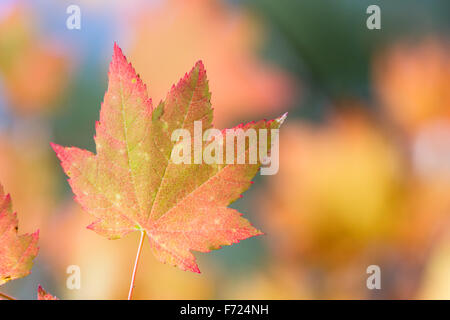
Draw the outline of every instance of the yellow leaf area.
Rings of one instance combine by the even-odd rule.
[[[392,286],[383,289],[387,298],[417,298],[421,267],[427,263],[426,258],[432,245],[446,233],[450,224],[450,182],[441,177],[434,179],[416,174],[414,167],[408,166],[408,155],[401,150],[393,139],[380,129],[380,124],[364,114],[344,113],[331,116],[323,124],[313,125],[302,122],[290,122],[280,134],[280,170],[264,198],[256,198],[264,215],[264,229],[271,234],[271,256],[287,269],[303,274],[305,290],[317,298],[370,298],[370,291],[364,286],[368,275],[364,271],[370,265],[379,264],[385,273],[394,272]]]

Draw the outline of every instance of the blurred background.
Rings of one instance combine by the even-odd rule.
[[[120,1],[102,0],[0,0],[0,181],[11,195],[19,217],[21,233],[40,229],[40,251],[31,276],[5,284],[1,290],[22,299],[35,299],[38,284],[62,299],[126,299],[138,242],[138,233],[112,242],[85,228],[91,220],[72,199],[73,195],[49,142],[76,146],[94,151],[94,125],[107,84],[107,70],[116,40],[143,79],[154,102],[164,98],[168,89],[199,59],[204,60],[210,82],[216,127],[224,128],[252,120],[276,117],[288,110],[290,115],[280,131],[280,171],[274,176],[256,176],[256,183],[233,205],[266,234],[208,254],[196,253],[202,275],[184,272],[156,261],[146,243],[136,282],[135,299],[450,299],[450,2],[446,0],[357,0],[189,0]],[[368,30],[366,8],[373,3],[381,7],[381,30]],[[366,267],[377,264],[381,270],[381,290],[368,290]],[[78,265],[81,269],[81,290],[66,288],[67,266]],[[67,8],[75,3],[81,10],[81,30],[66,28]]]

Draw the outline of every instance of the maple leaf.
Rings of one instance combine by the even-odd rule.
[[[37,241],[38,243],[38,231],[32,234],[18,235],[18,225],[17,214],[12,212],[12,208],[10,195],[5,195],[2,187],[0,184],[0,285],[1,285],[11,280],[24,277],[31,273],[30,271],[33,264],[33,260],[36,256],[38,252]]]
[[[37,296],[38,300],[59,300],[58,298],[48,293],[43,289],[41,285],[39,285],[38,290],[38,292]]]
[[[144,231],[148,236],[152,250],[159,261],[200,273],[191,250],[207,252],[262,233],[254,227],[235,210],[226,206],[238,198],[251,184],[251,179],[258,171],[260,164],[175,164],[170,158],[175,144],[170,137],[175,129],[184,128],[193,134],[195,121],[201,121],[203,131],[212,127],[212,112],[208,83],[202,62],[197,62],[191,71],[172,87],[165,100],[154,109],[147,95],[147,89],[131,65],[127,61],[120,48],[115,44],[109,72],[109,83],[100,112],[100,121],[96,123],[96,154],[74,147],[64,147],[54,144],[52,146],[60,160],[76,199],[86,211],[97,218],[88,228],[109,239],[116,239],[134,231]],[[278,128],[284,120],[285,115],[275,120],[254,122],[236,127],[243,130],[264,128],[271,129]]]

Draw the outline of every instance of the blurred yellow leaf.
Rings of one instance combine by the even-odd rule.
[[[307,287],[305,284],[307,279],[297,270],[293,270],[281,265],[274,265],[267,270],[254,273],[239,277],[234,277],[225,281],[225,288],[222,295],[218,297],[222,299],[255,300],[271,300],[294,299],[311,299],[312,297],[310,293],[306,291]]]
[[[417,298],[420,299],[450,299],[450,276],[449,272],[450,268],[450,232],[446,237],[445,236],[432,252],[425,272],[425,276],[422,287]]]
[[[401,159],[398,153],[385,136],[363,116],[347,114],[333,119],[326,125],[315,127],[302,123],[288,123],[280,141],[280,169],[268,194],[273,194],[263,200],[266,222],[277,254],[288,259],[298,259],[306,263],[317,264],[324,268],[333,268],[342,264],[347,264],[352,257],[359,254],[376,241],[388,241],[389,234],[393,230],[400,215],[398,208],[401,194],[401,180],[402,176]]]

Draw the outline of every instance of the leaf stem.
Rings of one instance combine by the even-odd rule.
[[[8,300],[18,300],[16,299],[15,298],[8,295],[0,292],[0,298],[2,298]]]
[[[144,230],[141,230],[141,235],[138,249],[135,261],[132,277],[128,296],[128,300],[132,300],[132,298],[134,287],[135,279],[137,271],[137,269],[141,254],[144,241],[145,237],[146,234]]]

